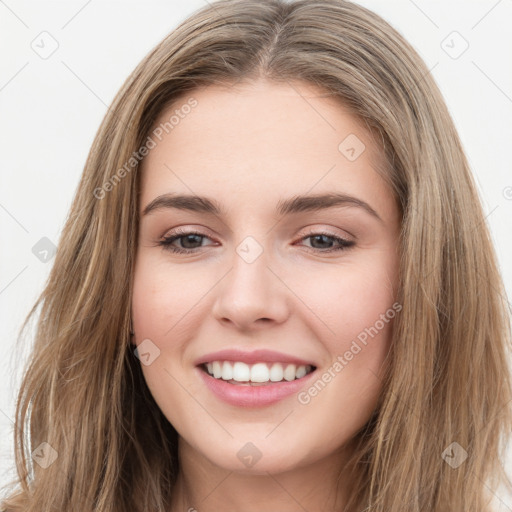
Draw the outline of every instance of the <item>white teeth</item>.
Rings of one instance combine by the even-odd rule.
[[[303,377],[312,371],[313,367],[304,365],[298,366],[294,364],[272,363],[267,363],[261,362],[251,365],[241,362],[219,361],[212,361],[205,364],[208,373],[215,378],[227,381],[263,383],[269,382],[292,381]]]
[[[214,361],[213,364],[213,376],[216,378],[221,378],[222,374],[222,367],[220,362],[218,361]]]
[[[250,367],[246,364],[242,362],[235,362],[233,366],[233,377],[232,375],[233,380],[240,382],[245,382],[250,380]],[[227,361],[223,364],[229,364]]]
[[[224,362],[222,366],[222,376],[221,376],[223,380],[229,380],[233,379],[233,369],[232,365],[227,362]]]
[[[290,381],[295,380],[296,366],[292,364],[288,364],[290,365],[287,365],[284,371],[284,379],[288,381]]]
[[[306,366],[302,365],[303,366],[299,366],[296,371],[296,378],[301,378],[307,374]]]
[[[251,369],[250,378],[251,382],[268,382],[270,374],[268,367],[265,363],[258,363],[253,365]]]
[[[273,382],[278,382],[283,380],[283,367],[284,366],[279,363],[274,363],[271,368],[270,371],[270,380]]]

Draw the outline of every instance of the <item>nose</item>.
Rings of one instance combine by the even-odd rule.
[[[270,326],[283,323],[289,316],[291,300],[286,285],[279,279],[277,271],[268,267],[268,263],[265,250],[255,261],[249,262],[235,252],[233,259],[233,266],[216,288],[216,295],[213,307],[213,315],[220,322],[228,326],[244,331],[256,330]]]

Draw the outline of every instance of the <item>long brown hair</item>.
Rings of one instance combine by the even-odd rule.
[[[15,440],[17,480],[1,507],[14,511],[64,510],[113,512],[167,510],[178,469],[177,434],[152,399],[129,341],[132,278],[137,245],[140,148],[148,144],[148,136],[160,112],[179,99],[185,103],[197,87],[261,78],[281,82],[304,81],[321,87],[329,96],[338,98],[377,135],[388,165],[387,174],[403,214],[400,244],[400,285],[397,300],[404,308],[396,318],[389,357],[391,362],[378,407],[368,424],[357,434],[353,494],[345,509],[378,512],[488,511],[489,490],[505,476],[500,458],[511,427],[511,385],[507,360],[510,343],[510,315],[492,244],[468,163],[439,89],[419,56],[397,31],[373,12],[348,1],[220,0],[194,13],[150,52],[129,77],[111,104],[93,143],[60,241],[53,268],[44,289],[22,326],[39,312],[33,350],[24,372],[16,409]]]

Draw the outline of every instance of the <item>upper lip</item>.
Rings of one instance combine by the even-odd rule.
[[[313,362],[305,360],[295,356],[269,350],[261,349],[250,351],[246,351],[239,349],[226,349],[219,351],[210,353],[200,357],[195,362],[196,366],[215,361],[220,361],[243,362],[247,364],[252,364],[260,362],[277,362],[308,366],[306,365],[316,366]]]

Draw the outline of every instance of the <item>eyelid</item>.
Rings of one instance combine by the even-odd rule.
[[[325,249],[321,249],[304,245],[303,246],[310,252],[322,254],[327,254],[346,251],[357,243],[351,237],[347,237],[333,233],[329,230],[320,228],[316,229],[309,227],[309,229],[303,232],[293,243],[293,245],[305,239],[321,236],[325,236],[334,240],[334,243],[339,245]],[[195,235],[203,239],[208,239],[212,240],[212,238],[201,230],[180,226],[171,230],[171,234],[163,236],[158,243],[164,249],[176,254],[189,255],[199,253],[203,246],[192,248],[182,248],[171,245],[173,242],[187,236]],[[214,239],[214,244],[207,244],[206,247],[209,245],[219,245]]]
[[[356,242],[358,238],[344,229],[344,234],[339,234],[328,228],[320,227],[313,225],[301,229],[300,235],[296,237],[296,241],[298,241],[305,237],[321,234],[344,239],[348,241]],[[179,234],[181,235],[196,234],[205,238],[209,238],[215,240],[215,236],[210,234],[211,230],[201,227],[197,229],[191,225],[173,227],[170,231],[168,228],[160,238],[161,239],[170,238]]]
[[[315,235],[322,234],[333,237],[337,238],[341,238],[349,242],[356,242],[358,238],[345,230],[341,230],[340,228],[326,228],[325,225],[318,225],[312,225],[302,229],[299,236],[296,238],[299,240],[305,237]],[[336,232],[336,229],[339,231],[342,231],[342,233]]]
[[[211,230],[203,227],[194,227],[194,225],[182,225],[171,229],[167,229],[160,238],[161,239],[169,238],[178,235],[196,234],[203,237],[208,238],[215,239],[215,235],[213,235]]]

